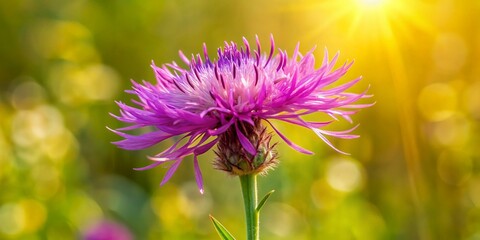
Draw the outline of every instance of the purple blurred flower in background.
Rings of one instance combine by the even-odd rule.
[[[353,138],[358,137],[349,133],[356,128],[337,132],[321,129],[341,117],[352,123],[350,115],[372,104],[355,104],[357,100],[368,97],[365,92],[359,94],[344,92],[359,81],[360,77],[341,85],[331,86],[345,74],[353,63],[346,63],[337,69],[333,69],[338,57],[337,53],[330,62],[326,50],[321,68],[315,69],[313,49],[303,56],[299,51],[299,44],[290,58],[284,50],[275,53],[274,41],[272,36],[269,54],[262,53],[258,36],[256,42],[256,49],[252,51],[247,40],[243,38],[244,46],[240,47],[234,43],[226,43],[223,49],[219,48],[216,59],[209,58],[205,44],[203,58],[198,54],[188,59],[181,51],[179,56],[189,66],[185,70],[174,62],[160,66],[152,65],[157,80],[154,84],[147,82],[138,83],[133,81],[133,89],[126,92],[137,96],[139,100],[133,100],[134,106],[130,106],[118,101],[121,115],[114,117],[130,126],[112,131],[125,139],[114,143],[121,148],[129,150],[137,150],[147,148],[170,138],[178,136],[174,144],[162,152],[150,158],[154,163],[138,170],[148,169],[173,161],[161,184],[167,182],[179,166],[185,156],[193,155],[195,174],[198,186],[203,191],[202,177],[197,157],[218,144],[215,166],[232,174],[237,175],[260,173],[274,165],[276,161],[276,154],[270,142],[271,133],[267,132],[264,124],[268,124],[284,142],[297,151],[307,154],[312,153],[293,143],[272,124],[271,120],[278,120],[310,129],[328,145],[339,152],[326,137]],[[318,122],[306,121],[301,116],[319,112],[331,117],[330,121]],[[127,134],[125,131],[152,126],[151,131],[138,135]]]
[[[103,220],[92,224],[83,234],[83,238],[81,239],[88,240],[132,240],[133,238],[129,230],[124,226],[118,223],[108,220]]]

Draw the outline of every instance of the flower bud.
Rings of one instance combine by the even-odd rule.
[[[260,120],[255,120],[253,125],[246,123],[241,124],[238,130],[242,132],[256,149],[256,154],[254,155],[250,153],[243,147],[238,138],[237,128],[231,127],[219,137],[216,153],[217,157],[214,164],[217,169],[225,171],[232,175],[239,176],[249,174],[264,174],[275,166],[277,162],[277,154],[274,148],[276,144],[271,145],[270,143],[272,135],[260,122]]]

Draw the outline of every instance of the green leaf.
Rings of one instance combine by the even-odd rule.
[[[222,240],[235,240],[235,239],[227,229],[217,220],[211,215],[209,215],[210,219],[211,219],[216,230]]]
[[[271,191],[267,193],[259,203],[256,208],[256,212],[259,212],[265,203],[268,199],[275,191],[276,190],[271,190]]]

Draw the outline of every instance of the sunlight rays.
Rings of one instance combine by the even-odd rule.
[[[429,21],[426,7],[417,1],[409,0],[402,1],[398,0],[364,0],[332,1],[310,2],[311,11],[319,12],[318,18],[321,22],[316,29],[311,29],[311,34],[314,38],[322,35],[326,32],[330,32],[343,34],[342,38],[343,45],[352,46],[354,51],[358,51],[360,58],[367,58],[376,57],[378,61],[383,61],[381,71],[385,71],[389,79],[385,79],[393,86],[390,90],[396,99],[396,113],[400,128],[400,134],[410,187],[412,201],[415,207],[417,217],[422,220],[418,227],[420,239],[429,239],[429,228],[425,213],[424,204],[427,194],[423,177],[420,160],[422,154],[418,146],[418,134],[416,128],[415,106],[412,77],[408,75],[405,61],[407,56],[402,50],[406,46],[415,46],[418,35],[429,36],[436,34],[436,30]]]

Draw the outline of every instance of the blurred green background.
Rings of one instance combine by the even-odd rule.
[[[304,53],[316,44],[316,57],[321,60],[325,46],[332,54],[341,50],[340,62],[354,59],[355,63],[343,82],[361,75],[365,78],[353,89],[358,92],[370,86],[376,105],[353,116],[362,125],[355,131],[362,137],[354,140],[331,140],[341,149],[352,154],[346,157],[329,148],[311,132],[284,124],[278,126],[296,143],[317,152],[311,157],[292,150],[279,140],[280,163],[276,170],[259,179],[261,193],[276,189],[261,215],[262,239],[480,239],[480,63],[480,2],[475,0],[344,0],[217,1],[171,0],[149,1],[119,0],[21,0],[0,1],[0,239],[79,239],[109,223],[117,234],[136,239],[218,239],[208,217],[211,213],[241,240],[245,237],[243,209],[238,180],[212,168],[212,152],[200,156],[207,192],[200,196],[194,181],[191,161],[186,161],[168,184],[158,187],[166,168],[138,172],[131,169],[149,164],[145,156],[164,149],[169,142],[145,151],[127,151],[118,149],[109,142],[121,139],[104,128],[124,126],[108,115],[119,111],[113,100],[129,101],[130,96],[122,91],[131,87],[129,79],[155,81],[149,65],[153,59],[157,64],[180,60],[177,54],[180,49],[188,55],[199,52],[204,41],[212,54],[225,40],[241,42],[242,35],[252,42],[256,33],[267,47],[270,32],[274,35],[277,45],[291,53],[299,40]],[[345,129],[351,125],[340,121],[330,129]]]

